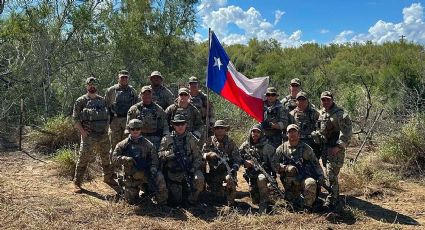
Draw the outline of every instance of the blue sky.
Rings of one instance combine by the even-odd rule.
[[[282,0],[201,0],[198,6],[198,19],[199,23],[195,37],[196,40],[206,40],[209,26],[216,32],[219,39],[228,44],[245,43],[254,36],[261,40],[273,38],[281,42],[283,46],[296,46],[308,42],[317,42],[322,44],[352,42],[363,42],[369,40],[379,43],[387,41],[398,40],[402,34],[410,41],[425,44],[425,36],[424,1],[398,0],[359,0],[355,1],[341,0],[327,0],[323,1],[313,0],[308,1]]]

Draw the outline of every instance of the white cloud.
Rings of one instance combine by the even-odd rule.
[[[276,24],[280,21],[281,17],[285,14],[285,12],[278,10],[276,10],[275,13],[275,20],[273,24],[276,25],[278,25]]]
[[[344,31],[337,35],[334,41],[332,42],[337,43],[345,43],[349,41],[350,40],[346,37],[352,35],[354,32],[350,30],[345,30],[347,31]]]
[[[262,17],[261,13],[259,11],[252,7],[245,11],[241,7],[232,5],[226,7],[227,1],[221,1],[220,4],[208,5],[211,1],[202,0],[198,8],[202,21],[202,26],[205,28],[212,28],[219,38],[219,39],[227,44],[232,44],[241,43],[245,44],[252,38],[256,38],[260,40],[276,39],[278,41],[284,46],[298,46],[305,42],[301,40],[302,31],[298,30],[288,36],[284,31],[275,28],[276,24],[278,23],[284,12],[279,10],[275,11],[275,19],[273,24]],[[229,30],[229,25],[235,25],[240,31]]]
[[[327,29],[322,29],[318,32],[321,34],[325,34],[331,32]]]
[[[395,41],[400,39],[403,34],[408,41],[412,41],[424,44],[425,42],[425,25],[423,13],[423,6],[419,3],[415,3],[410,6],[403,9],[403,21],[398,23],[386,22],[382,20],[377,21],[374,25],[369,28],[368,33],[364,34],[354,34],[351,30],[351,33],[346,33],[347,31],[342,32],[334,39],[333,43],[356,42],[364,42],[369,40],[374,42],[381,43],[388,41]]]

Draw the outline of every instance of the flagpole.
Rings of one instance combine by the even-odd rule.
[[[211,28],[209,28],[208,31],[208,54],[207,63],[206,80],[206,84],[204,84],[208,87],[206,87],[207,97],[206,117],[206,121],[205,122],[206,126],[205,133],[205,140],[206,140],[210,137],[208,136],[209,126],[209,109],[210,105],[209,95],[208,78],[208,69],[210,52],[211,44]]]

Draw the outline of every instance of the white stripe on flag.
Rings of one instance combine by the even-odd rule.
[[[242,73],[238,72],[231,61],[230,60],[227,67],[237,86],[241,89],[248,95],[264,100],[264,95],[267,90],[269,83],[269,78],[268,76],[264,77],[261,77],[250,79],[243,75]]]

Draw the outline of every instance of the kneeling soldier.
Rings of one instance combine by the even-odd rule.
[[[245,173],[243,176],[249,185],[249,190],[252,200],[254,204],[259,204],[260,213],[265,213],[270,202],[268,183],[269,182],[264,174],[259,171],[259,166],[264,168],[264,169],[269,175],[273,173],[272,168],[272,164],[271,162],[276,149],[271,145],[263,134],[263,130],[260,124],[255,124],[250,130],[250,134],[247,140],[240,146],[239,150],[242,157],[244,161]],[[255,162],[259,163],[261,165],[256,165]]]
[[[128,124],[128,128],[130,132],[129,137],[118,143],[113,153],[113,162],[117,165],[123,168],[124,174],[124,178],[123,182],[124,188],[124,197],[128,203],[133,204],[136,202],[139,197],[140,190],[144,190],[146,185],[153,190],[152,192],[156,192],[156,200],[158,204],[165,204],[168,197],[168,193],[163,174],[158,169],[159,162],[158,160],[158,156],[152,143],[141,135],[141,129],[143,125],[141,121],[137,119],[132,119]],[[149,192],[145,190],[144,192]]]
[[[242,159],[241,159],[239,151],[234,142],[227,134],[229,127],[224,120],[217,120],[214,125],[214,135],[209,138],[203,147],[203,158],[207,161],[205,178],[209,189],[216,197],[227,199],[228,205],[233,205],[236,194],[237,176],[236,174]]]
[[[183,114],[177,114],[171,122],[174,130],[172,133],[164,137],[161,142],[159,153],[163,166],[168,188],[170,192],[170,204],[177,205],[187,200],[190,204],[194,204],[197,202],[199,193],[204,189],[204,177],[200,169],[202,162],[202,156],[198,147],[196,138],[191,133],[187,131],[187,123]]]
[[[317,187],[324,183],[323,171],[311,147],[300,141],[299,127],[293,123],[287,127],[287,132],[288,140],[278,147],[273,161],[275,170],[279,173],[282,183],[285,189],[285,198],[297,208],[303,208],[310,211],[317,196]]]

